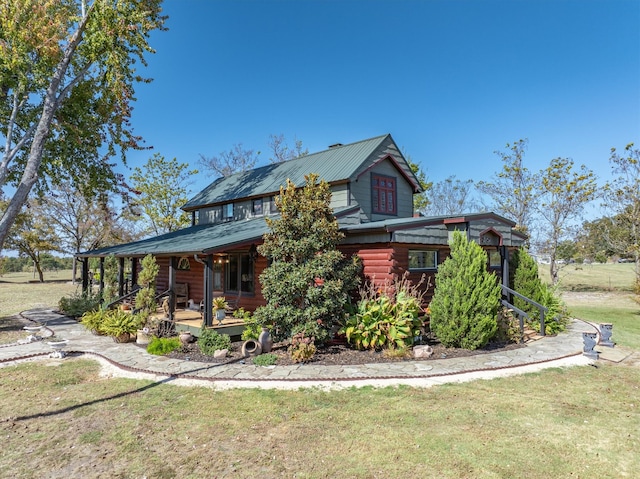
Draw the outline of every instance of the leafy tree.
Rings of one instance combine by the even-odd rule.
[[[82,251],[94,249],[110,242],[110,238],[118,226],[119,217],[114,212],[114,208],[109,203],[106,194],[99,195],[95,198],[89,199],[83,195],[79,188],[68,183],[51,190],[45,201],[41,201],[42,213],[55,229],[60,240],[59,251],[72,255]],[[73,272],[72,278],[75,282],[77,267],[74,255],[72,268]]]
[[[0,191],[10,184],[15,190],[0,218],[0,250],[3,246],[10,229],[34,187],[45,188],[49,182],[59,183],[70,178],[78,184],[85,184],[85,191],[115,189],[119,179],[108,159],[119,152],[123,162],[128,148],[141,148],[141,139],[133,134],[130,122],[135,83],[147,80],[139,75],[137,62],[146,64],[144,54],[153,52],[147,41],[152,30],[163,29],[165,17],[161,16],[161,0],[114,1],[98,0],[4,0],[0,17],[0,145]]]
[[[428,208],[430,204],[428,193],[434,184],[428,180],[425,172],[423,171],[418,163],[414,163],[408,154],[404,153],[405,158],[410,168],[418,180],[418,181],[424,192],[413,195],[413,211],[417,213],[424,213]]]
[[[477,243],[470,241],[461,232],[455,231],[451,245],[451,254],[439,267],[435,282],[434,296],[429,306],[431,314],[431,328],[443,345],[450,347],[460,347],[473,350],[484,346],[497,332],[497,314],[501,292],[501,287],[494,274],[487,270],[487,254]]]
[[[304,148],[301,140],[294,139],[294,146],[290,147],[287,143],[283,134],[277,135],[272,134],[269,138],[269,146],[272,151],[272,157],[268,160],[272,163],[278,163],[308,155],[308,149]]]
[[[261,275],[262,292],[267,302],[266,306],[258,308],[254,317],[263,324],[274,323],[274,339],[290,338],[295,333],[304,332],[306,337],[314,336],[319,342],[327,337],[344,316],[344,309],[350,299],[349,294],[359,283],[359,261],[355,258],[347,261],[337,247],[343,236],[330,206],[331,193],[325,180],[318,182],[318,175],[312,174],[305,177],[306,183],[300,190],[288,179],[286,188],[282,188],[276,201],[280,214],[280,219],[266,219],[271,230],[264,235],[264,242],[257,250],[270,260],[270,265]]]
[[[626,257],[632,257],[635,263],[636,289],[640,295],[640,150],[631,143],[625,147],[624,155],[619,154],[614,147],[611,151],[610,160],[614,174],[619,176],[613,181],[605,186],[604,205],[615,214],[611,218],[611,228],[605,230],[607,242],[616,253]]]
[[[177,159],[167,160],[157,152],[146,163],[143,168],[135,168],[131,178],[138,197],[134,200],[133,205],[139,208],[150,225],[152,231],[157,235],[174,231],[190,224],[190,216],[179,208],[188,201],[188,185],[192,176],[199,172],[195,169],[190,171],[188,163],[178,163]]]
[[[543,221],[542,226],[544,237],[543,249],[549,253],[550,259],[550,274],[553,285],[557,284],[559,279],[558,252],[559,245],[563,240],[568,239],[568,235],[572,230],[573,222],[580,219],[586,203],[594,199],[597,191],[597,186],[593,172],[582,165],[578,171],[574,171],[574,161],[566,158],[556,158],[551,161],[548,167],[540,172],[541,181],[539,188],[540,205],[538,211]]]
[[[477,211],[478,208],[472,196],[473,180],[459,180],[453,175],[443,181],[435,183],[431,188],[428,195],[428,204],[424,209],[426,214],[431,215],[438,216],[442,215],[449,216]]]
[[[531,234],[533,218],[539,193],[539,177],[527,169],[524,165],[524,157],[528,144],[528,139],[521,139],[511,144],[507,143],[506,147],[508,151],[498,151],[494,152],[501,158],[503,165],[502,171],[494,175],[493,182],[480,181],[476,185],[477,189],[490,197],[493,202],[493,209],[498,213],[516,222],[516,229],[526,234]]]
[[[583,222],[582,226],[577,236],[577,247],[583,257],[601,263],[605,263],[609,258],[615,254],[615,250],[611,248],[608,236],[612,235],[616,238],[625,234],[625,231],[615,227],[610,217],[603,217],[595,220]]]
[[[258,160],[259,151],[257,152],[251,149],[244,149],[241,142],[233,146],[229,151],[221,151],[218,156],[207,157],[200,153],[200,162],[206,170],[210,170],[212,176],[223,177],[227,177],[236,173],[250,170],[254,167]]]
[[[42,266],[43,254],[59,249],[59,237],[57,236],[53,227],[46,216],[42,212],[40,206],[37,202],[30,202],[17,217],[6,241],[8,247],[15,250],[31,259],[38,273],[40,282],[44,282],[43,270]]]

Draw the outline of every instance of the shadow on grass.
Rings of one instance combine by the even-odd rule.
[[[150,372],[147,374],[155,374],[169,377],[152,383],[133,390],[119,393],[109,396],[78,404],[56,410],[29,415],[16,417],[11,421],[25,421],[34,419],[50,417],[78,410],[82,408],[122,398],[141,393],[161,385],[168,384],[172,381],[183,378],[190,379],[195,379],[189,376],[200,371],[204,371],[216,367],[241,361],[243,359],[236,359],[223,363],[213,364],[183,372],[179,374],[165,374]]]

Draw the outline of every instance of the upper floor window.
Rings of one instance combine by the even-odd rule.
[[[373,213],[388,214],[397,214],[396,197],[396,190],[397,182],[396,178],[379,175],[372,175],[372,209]]]
[[[276,196],[272,196],[270,200],[270,213],[273,214],[277,214],[278,212],[278,210],[275,199],[276,199]]]
[[[409,250],[409,270],[413,270],[436,269],[438,264],[438,250]]]
[[[234,207],[233,203],[229,203],[222,206],[222,216],[224,220],[226,220],[233,219],[234,215]]]
[[[257,198],[259,199],[253,199],[252,202],[252,214],[255,216],[262,216],[263,212],[263,202],[262,198]]]

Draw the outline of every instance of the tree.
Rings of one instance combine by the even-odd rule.
[[[281,189],[276,201],[280,214],[280,219],[267,219],[270,231],[264,235],[264,242],[257,250],[270,260],[270,264],[260,277],[263,295],[268,304],[255,310],[255,318],[263,324],[274,324],[274,339],[284,339],[302,331],[307,337],[314,336],[319,342],[327,337],[343,317],[345,305],[350,301],[349,293],[359,285],[359,264],[358,259],[346,260],[337,247],[343,236],[330,206],[331,191],[325,181],[318,182],[318,175],[312,174],[305,177],[306,183],[300,190],[288,179],[286,188]]]
[[[612,235],[616,238],[624,234],[624,230],[614,229],[612,220],[608,217],[603,217],[592,221],[585,221],[577,235],[577,247],[579,252],[584,258],[601,263],[605,263],[608,259],[616,253],[611,247],[607,237]]]
[[[425,209],[425,214],[436,216],[450,216],[477,211],[477,206],[472,196],[473,180],[459,180],[453,175],[443,181],[435,183],[431,188],[428,195],[428,203]]]
[[[6,240],[7,246],[28,257],[33,261],[34,266],[38,272],[40,282],[44,282],[42,263],[42,254],[59,249],[59,239],[53,227],[41,210],[40,205],[36,202],[32,202],[26,205],[22,212],[17,216],[13,226]]]
[[[272,157],[268,160],[272,163],[279,163],[287,161],[307,155],[309,154],[308,149],[304,148],[301,140],[295,139],[293,149],[288,145],[283,134],[276,135],[270,134],[269,146],[272,151]]]
[[[607,242],[614,251],[623,256],[632,257],[635,263],[636,290],[640,296],[640,150],[631,143],[625,147],[625,152],[622,156],[612,147],[610,160],[613,172],[618,177],[604,188],[604,206],[614,213],[611,219],[611,228],[605,230]]]
[[[235,144],[229,151],[221,151],[218,156],[207,157],[200,153],[200,162],[206,170],[211,171],[211,175],[219,177],[227,177],[239,172],[251,170],[257,162],[260,151],[256,152],[251,149],[244,149],[241,143]]]
[[[174,231],[190,224],[190,216],[179,208],[188,201],[188,187],[191,177],[199,172],[195,169],[190,171],[188,163],[178,163],[177,159],[167,160],[159,153],[155,153],[146,163],[143,168],[136,167],[131,177],[134,189],[138,195],[133,202],[133,206],[139,208],[144,217],[149,224],[152,231],[157,235]]]
[[[85,186],[85,192],[117,188],[119,178],[108,159],[119,152],[124,163],[128,148],[141,148],[141,139],[133,134],[130,122],[135,83],[148,80],[139,76],[137,62],[146,65],[144,54],[153,52],[147,41],[152,30],[163,29],[165,17],[161,16],[161,0],[118,1],[96,0],[4,0],[0,17],[0,132],[0,190],[10,185],[16,188],[0,218],[0,250],[9,231],[34,186],[44,189],[49,182],[60,182],[70,178]]]
[[[428,193],[434,184],[428,180],[425,172],[423,171],[418,163],[414,163],[410,155],[403,151],[403,154],[411,170],[418,180],[419,184],[424,192],[413,195],[413,212],[424,214],[430,204]]]
[[[91,202],[81,193],[80,189],[71,184],[63,184],[51,190],[45,201],[41,201],[41,213],[55,230],[60,240],[59,248],[61,252],[73,255],[82,251],[94,249],[109,242],[109,238],[117,225],[112,206],[105,202],[106,195],[100,195]],[[72,269],[72,278],[75,282],[77,269],[76,259],[74,255]]]
[[[443,345],[450,347],[461,347],[467,349],[475,349],[483,347],[497,333],[497,312],[501,295],[501,287],[495,275],[487,270],[487,253],[476,243],[469,240],[461,232],[455,231],[453,237],[450,256],[439,266],[436,278],[434,295],[429,306],[431,314],[431,328]]]
[[[507,143],[506,147],[509,151],[494,151],[500,157],[503,163],[502,171],[494,175],[493,182],[478,182],[476,186],[480,192],[489,196],[493,202],[493,207],[496,212],[516,222],[516,229],[528,235],[532,232],[533,216],[538,197],[540,191],[538,187],[539,181],[538,177],[526,168],[523,160],[528,144],[528,139],[521,139],[511,144]]]
[[[574,171],[574,161],[567,158],[557,158],[552,160],[546,169],[540,171],[541,181],[538,194],[540,199],[538,211],[543,221],[542,228],[544,236],[543,249],[550,255],[550,274],[553,286],[559,282],[558,249],[561,242],[566,239],[571,231],[575,221],[580,219],[586,203],[594,199],[597,191],[597,186],[593,172],[582,165],[578,171]]]

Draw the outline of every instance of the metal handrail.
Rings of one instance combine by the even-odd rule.
[[[545,315],[548,311],[548,308],[504,285],[502,285],[502,291],[503,295],[510,299],[508,294],[515,295],[515,296],[536,307],[540,312],[540,335],[545,337]],[[501,303],[518,314],[520,322],[520,326],[521,334],[524,335],[524,317],[531,319],[530,316],[525,312],[515,307],[510,301],[503,299]]]
[[[117,298],[108,304],[106,305],[106,309],[108,309],[115,305],[122,303],[123,301],[132,297],[138,293],[140,289],[141,289],[139,285],[136,285],[134,289],[130,292],[118,298]]]

